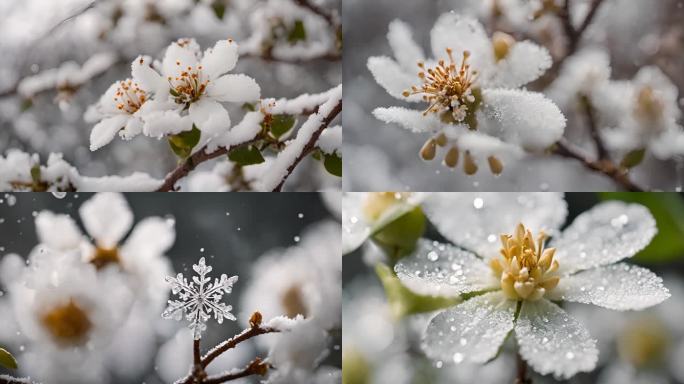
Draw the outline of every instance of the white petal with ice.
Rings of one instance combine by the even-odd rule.
[[[56,250],[70,250],[77,249],[83,237],[74,220],[68,215],[55,214],[49,211],[42,211],[37,216],[35,220],[37,235],[40,242]]]
[[[186,39],[171,43],[165,53],[162,63],[162,73],[166,76],[178,77],[182,72],[187,70],[187,67],[197,67],[198,63],[197,56],[199,53],[199,47],[194,39]]]
[[[232,70],[236,65],[238,58],[238,44],[231,40],[220,40],[215,43],[214,47],[206,50],[201,61],[204,73],[211,79],[216,78],[225,73]]]
[[[483,94],[483,105],[478,121],[483,122],[481,130],[493,136],[498,137],[507,142],[519,145],[523,148],[530,151],[543,151],[561,138],[566,124],[566,119],[556,105],[540,93],[535,93],[522,90],[502,89],[484,89]]]
[[[456,62],[460,63],[463,56],[463,52],[467,50],[471,55],[469,62],[473,68],[477,69],[483,78],[488,78],[494,69],[494,53],[491,42],[482,25],[475,19],[459,15],[455,13],[444,13],[439,18],[431,31],[431,43],[433,54],[436,59],[447,59],[446,49],[449,48],[453,50],[453,56]]]
[[[596,344],[582,324],[570,316],[561,308],[545,299],[533,302],[524,301],[515,328],[516,337],[520,348],[519,351],[524,360],[536,371],[543,375],[551,373],[558,379],[566,379],[580,372],[588,372],[595,368],[598,357],[598,351]]]
[[[249,102],[258,100],[260,97],[260,87],[253,78],[242,74],[228,74],[220,77],[210,84],[207,89],[207,95],[219,101],[230,102]]]
[[[105,248],[114,248],[128,231],[131,227],[133,220],[133,215],[123,195],[116,193],[99,193],[81,205],[79,212],[84,225],[87,231],[95,240],[98,246]]]
[[[555,256],[560,265],[560,271],[567,273],[603,265],[611,264],[634,255],[648,245],[657,232],[656,223],[649,210],[641,205],[631,204],[615,201],[609,201],[598,205],[578,216],[569,227],[564,230],[560,237],[551,241],[549,246],[557,249]]]
[[[370,235],[371,231],[371,223],[366,222],[362,209],[363,203],[366,197],[366,193],[344,193],[342,200],[342,253],[346,254],[351,252],[358,248]]]
[[[122,256],[132,255],[138,258],[145,258],[147,259],[160,256],[169,249],[175,240],[174,220],[168,220],[157,217],[149,217],[139,222],[135,227],[123,246],[122,247]]]
[[[562,194],[556,193],[433,193],[423,203],[424,212],[440,233],[455,244],[466,248],[485,258],[497,256],[500,248],[499,234],[513,233],[517,224],[522,223],[535,234],[542,230],[549,234],[554,234],[564,221],[567,214],[567,206]]]
[[[669,292],[663,285],[662,279],[649,270],[644,268],[623,263],[619,263],[580,272],[574,275],[563,277],[556,288],[548,294],[548,298],[596,305],[615,310],[640,310],[660,303],[670,296]]]
[[[552,59],[547,49],[529,41],[523,41],[514,44],[506,57],[497,63],[498,68],[494,77],[486,83],[493,87],[516,88],[535,80],[545,73],[552,66]]]
[[[412,35],[410,27],[404,22],[400,20],[394,20],[389,25],[389,29],[387,34],[387,38],[397,61],[404,71],[411,73],[416,72],[417,68],[417,62],[425,60],[424,53],[421,47],[417,45]]]
[[[449,245],[421,238],[410,256],[402,258],[395,266],[395,271],[402,284],[414,292],[421,295],[444,296],[457,296],[464,293],[500,288],[500,284],[492,273],[490,268],[479,258],[470,252]]]
[[[116,135],[126,124],[130,116],[122,114],[118,114],[104,119],[94,126],[91,132],[90,139],[90,150],[94,151],[104,146],[113,140]]]
[[[385,122],[398,124],[407,129],[417,133],[426,132],[436,132],[442,128],[442,124],[437,117],[435,117],[433,113],[426,116],[425,117],[421,111],[399,107],[391,107],[387,108],[378,108],[374,109],[373,114],[376,118]]]
[[[205,134],[212,136],[218,135],[228,130],[231,125],[229,114],[223,106],[217,102],[209,99],[205,98],[191,104],[189,110],[189,116],[193,123]]]
[[[139,56],[131,63],[131,72],[134,80],[141,85],[144,90],[154,92],[159,95],[165,95],[168,93],[169,85],[168,81],[163,78],[151,67],[152,59],[148,56]]]
[[[372,57],[368,59],[367,66],[375,80],[381,86],[392,96],[398,99],[413,102],[418,102],[422,101],[422,95],[416,94],[406,97],[402,95],[403,92],[411,89],[411,86],[417,85],[418,78],[414,75],[400,67],[395,61],[384,55],[379,57]]]
[[[509,332],[513,329],[516,306],[516,302],[506,299],[501,292],[494,292],[475,297],[437,315],[430,321],[423,339],[423,349],[430,358],[450,362],[484,363],[495,357]]]

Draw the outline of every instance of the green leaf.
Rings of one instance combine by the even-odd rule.
[[[446,297],[417,295],[404,286],[388,265],[380,263],[375,266],[376,273],[383,285],[388,302],[393,315],[397,318],[401,318],[407,315],[432,311],[453,306],[461,302],[461,297]]]
[[[407,208],[397,211],[397,213],[392,215],[379,221],[373,229],[372,240],[383,249],[390,259],[395,263],[400,258],[412,252],[418,239],[424,234],[426,227],[426,218],[420,207],[415,207],[407,204]]]
[[[331,154],[324,154],[324,165],[326,170],[331,174],[338,177],[342,177],[342,158],[335,153]]]
[[[370,384],[371,372],[371,368],[361,352],[352,346],[353,347],[344,347],[342,355],[342,384]]]
[[[30,173],[31,177],[34,184],[37,184],[41,182],[41,169],[39,164],[38,164],[31,166]]]
[[[621,161],[620,164],[621,167],[628,169],[635,167],[641,163],[644,159],[646,150],[643,148],[639,149],[633,150],[626,154]]]
[[[13,355],[3,348],[0,347],[0,366],[1,366],[8,369],[17,369],[17,362]]]
[[[168,140],[171,148],[177,156],[183,159],[187,158],[192,153],[192,149],[198,144],[201,136],[201,132],[193,123],[193,128],[189,131],[185,131],[175,135],[170,136]]]
[[[296,20],[293,27],[289,32],[287,38],[288,42],[295,45],[298,41],[302,41],[306,40],[306,30],[304,24],[302,20]]]
[[[223,19],[226,10],[226,6],[224,2],[220,0],[215,0],[212,4],[211,6],[214,11],[214,12],[218,19]]]
[[[319,161],[322,159],[322,153],[319,149],[315,149],[317,150],[314,150],[311,156],[316,160]]]
[[[252,112],[256,111],[256,109],[255,105],[251,103],[245,102],[242,106],[243,109],[248,111]]]
[[[171,88],[170,87],[169,91],[171,95],[175,97],[179,97],[180,96],[180,92],[179,94],[175,89]]]
[[[29,109],[33,106],[33,101],[29,98],[22,100],[20,107],[20,111],[23,112],[27,111]]]
[[[658,232],[649,245],[632,259],[644,263],[660,263],[674,260],[684,256],[684,242],[680,240],[684,238],[684,202],[681,195],[674,193],[618,192],[605,192],[598,195],[605,200],[618,200],[642,204],[650,210],[656,221]]]
[[[265,161],[259,149],[254,146],[250,145],[248,146],[244,146],[233,149],[228,155],[228,158],[232,161],[242,166],[246,166],[250,165],[263,163]]]
[[[291,115],[284,114],[272,115],[272,120],[270,124],[270,130],[272,135],[276,138],[280,137],[292,129],[296,121],[295,117]]]

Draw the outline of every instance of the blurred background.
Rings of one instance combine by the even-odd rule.
[[[192,267],[202,256],[213,269],[209,276],[219,277],[222,273],[239,276],[232,293],[223,297],[226,303],[233,306],[233,313],[241,320],[251,315],[241,311],[241,297],[258,273],[253,268],[259,257],[270,251],[272,255],[298,244],[303,233],[321,223],[336,219],[322,201],[322,195],[315,193],[260,194],[256,193],[240,194],[194,193],[190,194],[130,193],[125,196],[134,214],[135,224],[146,217],[155,216],[175,219],[176,241],[167,254],[175,272],[183,272],[187,278],[193,275]],[[78,213],[79,206],[93,195],[86,193],[55,195],[47,193],[0,194],[0,255],[15,253],[25,257],[38,242],[34,225],[34,216],[43,209],[71,215],[82,226]],[[245,329],[242,321],[227,321],[219,326],[213,319],[208,322],[208,330],[202,341],[203,351]],[[267,352],[250,342],[236,351],[227,353],[227,360],[219,365],[225,367],[241,367],[256,356],[266,356]],[[131,380],[116,379],[116,383],[165,383],[157,373],[164,368],[154,364],[144,376]],[[339,333],[330,343],[328,356],[322,364],[341,368]],[[160,319],[158,326],[170,337],[187,323]],[[187,372],[183,355],[179,355],[175,364],[183,372]],[[340,244],[326,244],[333,253]],[[7,291],[0,281],[0,293]],[[191,354],[191,343],[185,349]],[[0,324],[2,324],[4,314],[0,314]],[[250,303],[255,308],[260,303]],[[9,373],[0,368],[0,373]],[[247,382],[260,382],[256,379]]]
[[[604,200],[615,199],[639,203],[647,206],[657,221],[658,233],[649,246],[628,261],[646,267],[662,277],[672,296],[663,303],[643,311],[617,312],[591,305],[564,303],[563,307],[587,327],[592,337],[598,340],[599,362],[594,372],[579,374],[568,380],[562,381],[532,373],[533,383],[612,384],[684,384],[684,326],[681,320],[684,316],[684,211],[684,195],[672,193],[566,193],[569,214],[563,227],[568,225],[581,213]],[[419,312],[396,319],[375,268],[375,263],[382,259],[382,251],[369,243],[343,258],[343,338],[344,384],[372,384],[391,383],[402,384],[473,383],[488,384],[513,383],[516,376],[515,354],[509,338],[498,357],[486,365],[442,364],[427,359],[420,349],[421,337],[429,321],[437,312]],[[425,238],[448,243],[428,221]],[[438,305],[436,300],[433,308],[449,306],[447,302]]]
[[[484,170],[468,178],[459,170],[451,171],[437,161],[423,162],[418,154],[428,135],[415,134],[395,124],[387,124],[376,119],[371,113],[377,107],[401,106],[423,108],[423,104],[406,103],[395,99],[376,83],[366,65],[369,56],[393,56],[386,37],[389,23],[396,18],[409,24],[415,40],[430,57],[430,31],[440,14],[451,11],[476,17],[489,29],[492,5],[512,8],[516,23],[508,23],[506,18],[499,26],[503,31],[528,38],[547,47],[555,57],[561,48],[562,28],[549,17],[532,22],[532,12],[522,6],[532,8],[534,4],[562,4],[564,1],[446,0],[399,2],[392,0],[346,0],[343,4],[345,50],[343,55],[345,148],[344,166],[347,170],[343,183],[346,191],[412,190],[417,191],[611,191],[620,188],[608,178],[586,171],[578,162],[554,156],[530,156],[522,160],[507,163],[503,174],[497,177]],[[681,99],[684,86],[684,56],[679,53],[684,49],[684,2],[680,0],[649,1],[645,0],[605,0],[601,5],[594,21],[585,34],[582,46],[595,46],[611,55],[612,79],[631,79],[644,65],[657,65],[677,87]],[[631,177],[645,188],[659,190],[681,190],[684,171],[682,160],[660,161],[647,155],[642,164],[632,170]],[[565,135],[588,151],[593,150],[584,122],[570,119]],[[592,0],[572,0],[576,20],[580,20]],[[544,92],[545,84],[538,82],[526,86],[531,90]]]

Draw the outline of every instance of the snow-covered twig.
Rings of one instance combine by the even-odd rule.
[[[0,375],[0,384],[32,384],[35,383],[28,378],[17,378],[7,375]]]
[[[596,147],[599,161],[610,161],[610,156],[602,137],[599,131],[596,121],[595,111],[593,106],[589,98],[583,95],[580,98],[580,103],[585,113],[587,118],[587,122],[591,137]]]
[[[221,374],[207,377],[207,379],[202,383],[207,384],[217,384],[253,375],[257,375],[261,376],[265,375],[268,370],[268,364],[258,357],[253,360],[245,367],[243,369],[231,371]]]
[[[588,12],[579,27],[575,28],[572,23],[571,19],[570,4],[571,0],[565,0],[564,6],[558,15],[565,31],[567,42],[567,48],[565,54],[555,63],[551,71],[552,73],[556,73],[555,69],[559,68],[565,59],[573,55],[577,50],[584,33],[592,22],[598,11],[603,0],[593,0],[591,4]]]

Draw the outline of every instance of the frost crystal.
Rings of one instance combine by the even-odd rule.
[[[180,321],[183,317],[183,313],[190,323],[189,327],[193,332],[195,340],[200,340],[202,332],[206,329],[206,321],[213,315],[219,324],[223,322],[223,319],[236,320],[235,316],[231,313],[232,306],[219,302],[225,293],[231,293],[233,284],[238,280],[238,275],[228,278],[226,274],[222,274],[220,280],[215,278],[213,282],[206,275],[212,271],[212,267],[205,264],[205,257],[199,260],[198,264],[193,265],[193,270],[200,276],[193,276],[190,284],[181,272],[175,277],[167,276],[165,280],[171,285],[172,293],[182,300],[168,300],[168,306],[162,314],[162,318]]]

